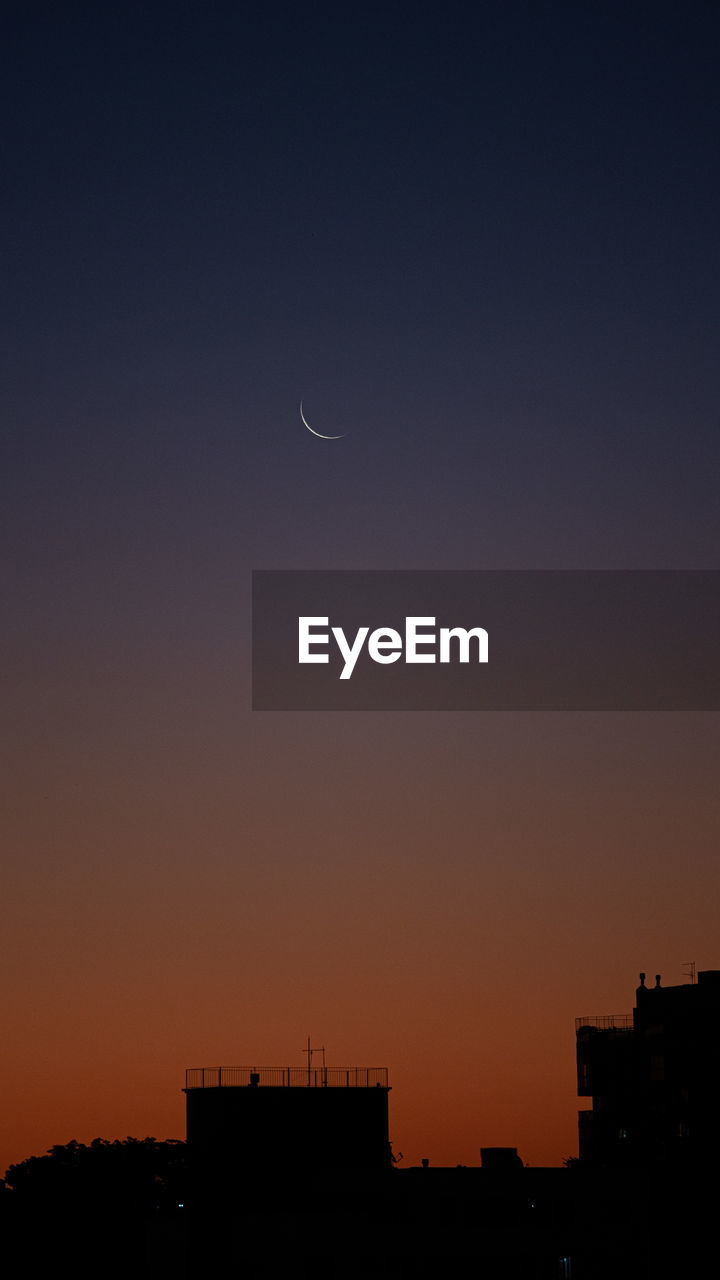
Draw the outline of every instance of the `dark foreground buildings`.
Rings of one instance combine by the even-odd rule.
[[[513,1148],[482,1148],[479,1167],[399,1167],[393,1162],[388,1123],[389,1083],[386,1068],[203,1068],[186,1073],[187,1144],[174,1144],[158,1164],[153,1140],[60,1148],[17,1172],[0,1196],[0,1237],[7,1274],[47,1275],[69,1257],[74,1276],[187,1280],[216,1275],[228,1280],[284,1277],[365,1280],[472,1277],[515,1280],[664,1280],[713,1275],[719,1270],[717,1148],[720,1135],[720,1097],[715,1087],[720,1067],[720,973],[704,972],[697,982],[666,988],[641,981],[633,1014],[577,1020],[578,1089],[593,1104],[580,1118],[580,1157],[563,1168],[527,1168]],[[141,1157],[142,1177],[127,1175]]]
[[[629,1242],[629,1255],[637,1274],[653,1278],[717,1274],[720,1270],[720,1248],[716,1226],[719,1180],[720,1121],[720,970],[707,970],[683,985],[664,987],[658,974],[650,987],[641,972],[634,1013],[576,1019],[578,1094],[592,1099],[592,1107],[579,1113],[579,1171],[584,1178],[600,1178],[605,1186],[626,1184],[635,1194],[628,1202],[636,1224]]]
[[[653,987],[646,986],[646,975],[641,973],[634,1013],[576,1020],[578,1095],[592,1098],[592,1109],[579,1112],[580,1159],[588,1166],[614,1168],[713,1169],[720,1147],[720,971],[699,972],[697,982],[663,988],[658,974]]]
[[[511,1280],[650,1280],[714,1273],[719,1253],[715,1239],[716,1161],[720,1120],[720,971],[699,973],[697,982],[669,988],[639,984],[634,1014],[577,1019],[578,1093],[592,1099],[592,1110],[580,1112],[580,1156],[564,1168],[527,1168],[512,1148],[483,1149],[480,1167],[394,1167],[389,1138],[386,1068],[216,1068],[188,1071],[186,1084],[188,1141],[193,1175],[188,1197],[189,1276],[219,1270],[236,1277],[311,1276],[321,1272],[327,1277],[507,1277]]]
[[[480,1168],[393,1168],[388,1126],[388,1081],[386,1068],[209,1068],[188,1070],[186,1084],[188,1141],[194,1176],[189,1202],[192,1236],[191,1274],[209,1274],[220,1267],[225,1275],[263,1277],[286,1275],[339,1277],[443,1277],[482,1274],[543,1280],[568,1280],[573,1274],[571,1257],[576,1184],[564,1168],[526,1169],[514,1148],[483,1148]]]

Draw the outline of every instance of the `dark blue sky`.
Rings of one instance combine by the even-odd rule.
[[[192,5],[17,7],[4,40],[5,336],[6,512],[21,527],[34,507],[31,541],[121,540],[130,533],[178,556],[185,535],[228,563],[299,564],[694,566],[713,564],[717,544],[718,380],[718,9],[711,4],[278,6]],[[301,395],[311,424],[348,438],[330,446],[306,436],[297,416]]]

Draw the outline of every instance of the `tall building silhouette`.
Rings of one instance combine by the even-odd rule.
[[[654,986],[647,987],[645,973],[641,974],[633,1015],[612,1015],[576,1019],[578,1095],[592,1098],[592,1109],[579,1112],[580,1160],[586,1165],[602,1167],[669,1165],[708,1168],[719,1152],[720,1138],[720,970],[699,972],[696,982],[663,988],[658,974]]]

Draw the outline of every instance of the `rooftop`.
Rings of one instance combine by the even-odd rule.
[[[617,1030],[624,1031],[633,1029],[633,1014],[611,1014],[580,1017],[575,1019],[575,1027],[577,1032],[585,1028],[592,1028],[600,1030]]]
[[[388,1067],[260,1067],[251,1066],[231,1067],[191,1067],[186,1070],[185,1090],[227,1087],[234,1088],[253,1087],[272,1088],[302,1087],[319,1088],[388,1088]]]

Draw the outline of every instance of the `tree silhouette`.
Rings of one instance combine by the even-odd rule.
[[[0,1217],[6,1261],[13,1261],[23,1274],[43,1274],[61,1256],[70,1256],[74,1276],[110,1276],[145,1275],[149,1227],[152,1222],[177,1212],[184,1202],[186,1175],[186,1146],[183,1141],[129,1138],[111,1141],[97,1138],[87,1145],[75,1141],[51,1147],[44,1156],[33,1156],[8,1168],[0,1196]]]
[[[159,1141],[151,1137],[140,1139],[129,1137],[123,1140],[94,1139],[88,1146],[73,1140],[67,1144],[54,1146],[43,1156],[29,1158],[8,1168],[5,1175],[6,1186],[20,1199],[45,1204],[61,1199],[153,1208],[176,1195],[183,1196],[186,1145],[178,1140]]]

